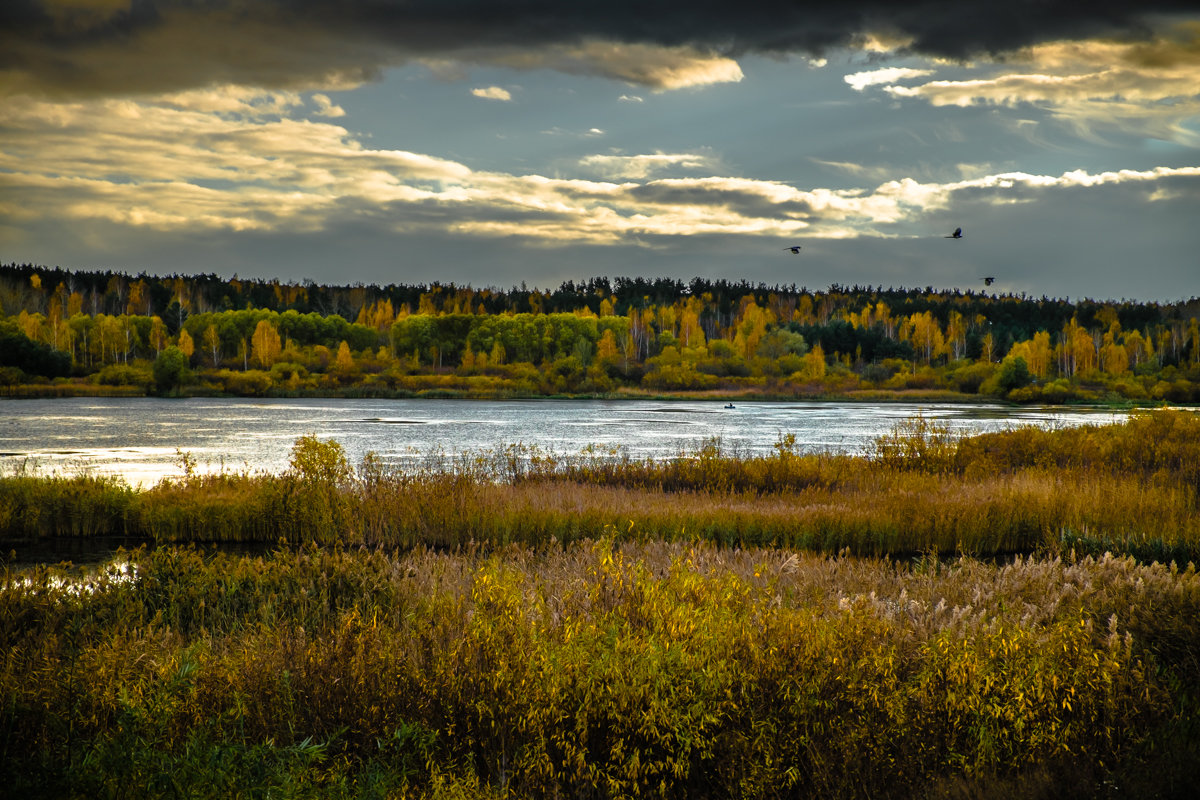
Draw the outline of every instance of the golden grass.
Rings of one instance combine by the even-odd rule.
[[[0,477],[0,536],[13,541],[51,535],[121,534],[168,542],[346,543],[389,547],[542,544],[599,536],[609,525],[631,540],[708,540],[731,546],[775,546],[876,556],[931,552],[983,556],[1077,551],[1129,553],[1147,560],[1195,561],[1200,553],[1197,489],[1200,485],[1200,419],[1191,412],[1154,412],[1118,425],[1057,430],[1022,429],[961,439],[920,418],[900,426],[861,456],[800,454],[786,437],[768,457],[725,452],[718,440],[670,461],[636,460],[591,449],[565,457],[514,444],[476,457],[431,459],[422,469],[393,471],[373,457],[353,471],[335,442],[299,440],[291,469],[281,475],[191,475],[142,491],[95,479]]]
[[[1194,570],[1142,565],[1129,558],[1018,558],[1007,564],[927,557],[910,562],[818,555],[782,548],[726,548],[703,542],[617,542],[611,528],[606,537],[563,547],[440,552],[420,547],[399,555],[365,549],[305,548],[250,558],[171,548],[131,553],[134,579],[112,573],[82,592],[45,570],[0,585],[2,724],[0,779],[17,794],[44,796],[552,797],[571,796],[914,798],[936,796],[1002,797],[1018,786],[1048,796],[1095,796],[1111,785],[1130,795],[1182,793],[1197,776],[1196,694],[1200,668],[1200,581]]]

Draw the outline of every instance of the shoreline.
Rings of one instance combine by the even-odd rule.
[[[950,390],[907,390],[867,389],[846,393],[784,393],[729,390],[717,390],[693,392],[666,392],[629,388],[607,393],[550,394],[540,393],[481,392],[451,389],[434,389],[415,391],[270,392],[262,395],[255,395],[185,391],[167,398],[131,387],[82,386],[73,384],[26,384],[0,388],[0,400],[16,400],[88,398],[233,399],[280,400],[293,399],[398,400],[421,399],[483,401],[528,400],[599,400],[610,401],[633,400],[672,401],[755,402],[902,403],[923,402],[969,405],[999,405],[1012,408],[1035,407],[1089,408],[1131,410],[1136,409],[1188,409],[1192,406],[1174,404],[1164,400],[1075,400],[1057,403],[1047,401],[1043,398],[1028,402],[1018,402],[1002,397],[963,393]]]

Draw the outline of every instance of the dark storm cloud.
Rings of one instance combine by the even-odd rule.
[[[309,82],[363,81],[381,67],[415,57],[512,61],[511,54],[547,47],[570,47],[593,41],[682,47],[735,57],[747,53],[820,53],[878,32],[909,41],[912,51],[953,58],[1005,51],[1046,40],[1111,35],[1147,37],[1155,16],[1195,10],[1195,1],[1151,0],[1135,4],[1122,0],[989,0],[978,2],[853,0],[810,2],[771,0],[660,2],[648,0],[532,0],[514,3],[492,0],[8,0],[0,5],[0,86],[9,92],[94,93],[180,89],[217,82],[299,87]]]

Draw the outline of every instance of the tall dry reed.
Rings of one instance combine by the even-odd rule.
[[[701,542],[619,543],[613,529],[604,538],[566,547],[439,552],[419,547],[399,556],[358,548],[303,548],[250,558],[171,548],[130,553],[131,568],[99,575],[86,589],[56,580],[52,570],[6,580],[0,590],[1,695],[0,778],[16,796],[463,796],[856,797],[1007,796],[1017,787],[1047,796],[1178,795],[1197,779],[1196,687],[1200,678],[1200,579],[1193,570],[1141,565],[1129,558],[1020,558],[1006,564],[928,556],[911,562],[811,555],[789,549],[724,548]]]

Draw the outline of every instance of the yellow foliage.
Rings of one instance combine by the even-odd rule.
[[[185,329],[181,329],[178,338],[178,347],[184,354],[190,360],[195,351],[195,347],[193,339]]]

